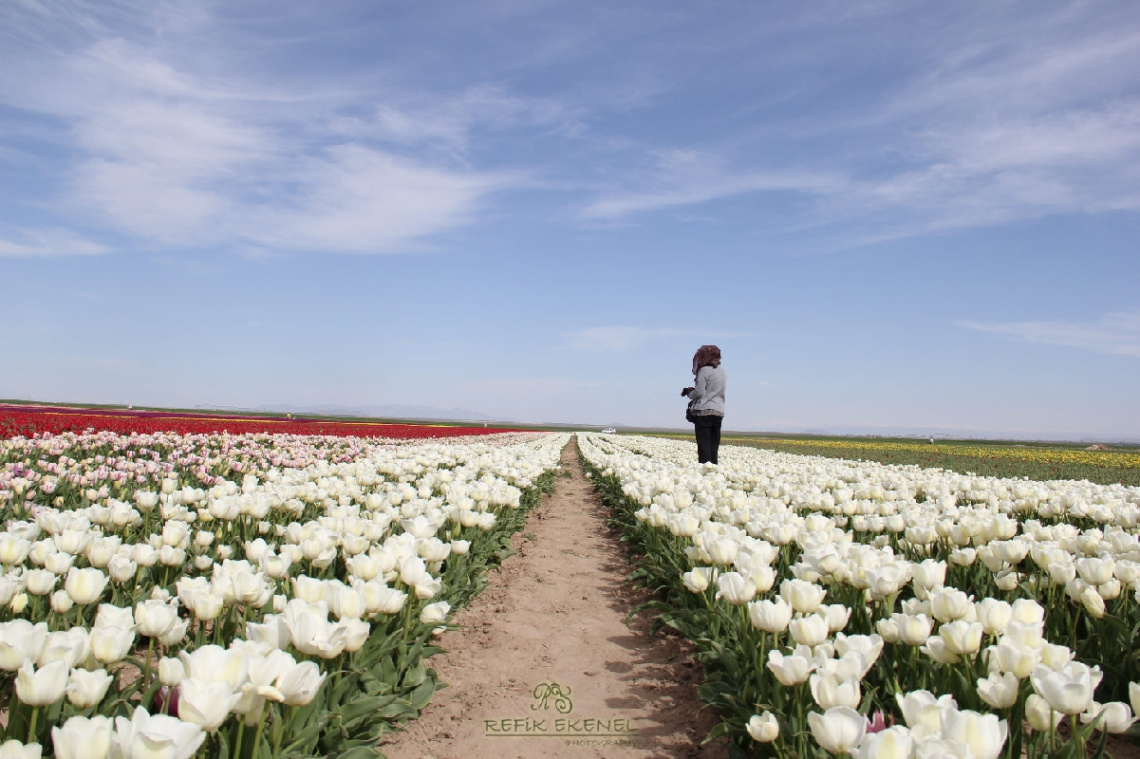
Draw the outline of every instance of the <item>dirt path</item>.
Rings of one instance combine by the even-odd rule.
[[[526,526],[515,538],[516,551],[491,578],[491,585],[454,619],[461,629],[444,634],[440,642],[450,652],[431,659],[430,664],[448,686],[407,730],[389,737],[380,747],[392,759],[504,759],[532,757],[722,759],[728,752],[721,742],[702,747],[699,743],[717,721],[707,710],[701,712],[695,691],[700,674],[681,638],[661,632],[650,635],[645,614],[626,624],[625,615],[647,596],[623,583],[630,570],[617,536],[605,524],[605,509],[581,471],[574,439],[562,455],[563,469],[573,477],[557,479],[556,491],[531,513]]]

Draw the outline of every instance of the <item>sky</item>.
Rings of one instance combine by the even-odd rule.
[[[704,343],[719,344],[728,378],[725,429],[1112,440],[1140,437],[1140,3],[1028,1],[963,3],[539,0],[157,2],[153,0],[10,0],[0,5],[0,398],[181,407],[430,406],[515,421],[681,427],[693,352]]]

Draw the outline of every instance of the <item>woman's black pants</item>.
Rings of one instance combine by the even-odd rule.
[[[694,422],[699,463],[718,463],[718,455],[723,417],[712,415],[697,415]]]

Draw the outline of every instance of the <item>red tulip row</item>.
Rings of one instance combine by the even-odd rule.
[[[67,432],[81,432],[90,429],[113,432],[119,434],[173,432],[182,434],[253,433],[397,438],[402,439],[448,437],[489,434],[513,431],[503,427],[474,427],[420,424],[391,424],[363,421],[337,421],[283,417],[245,417],[230,415],[108,409],[82,409],[46,406],[14,406],[0,404],[0,439]]]

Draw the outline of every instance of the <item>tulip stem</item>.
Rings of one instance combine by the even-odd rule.
[[[273,759],[278,759],[281,741],[285,732],[285,728],[283,724],[278,724],[274,732],[273,739],[273,748],[272,755]]]
[[[38,743],[36,736],[36,729],[39,711],[39,707],[33,706],[31,710],[31,714],[29,720],[29,727],[27,744]]]
[[[144,689],[149,686],[151,661],[153,654],[155,642],[155,638],[151,637],[148,640],[148,649],[146,658],[144,662],[143,683],[143,687]]]
[[[260,745],[262,738],[266,720],[266,716],[263,711],[262,717],[259,721],[253,746],[253,750],[251,754],[252,757],[258,757]]]

